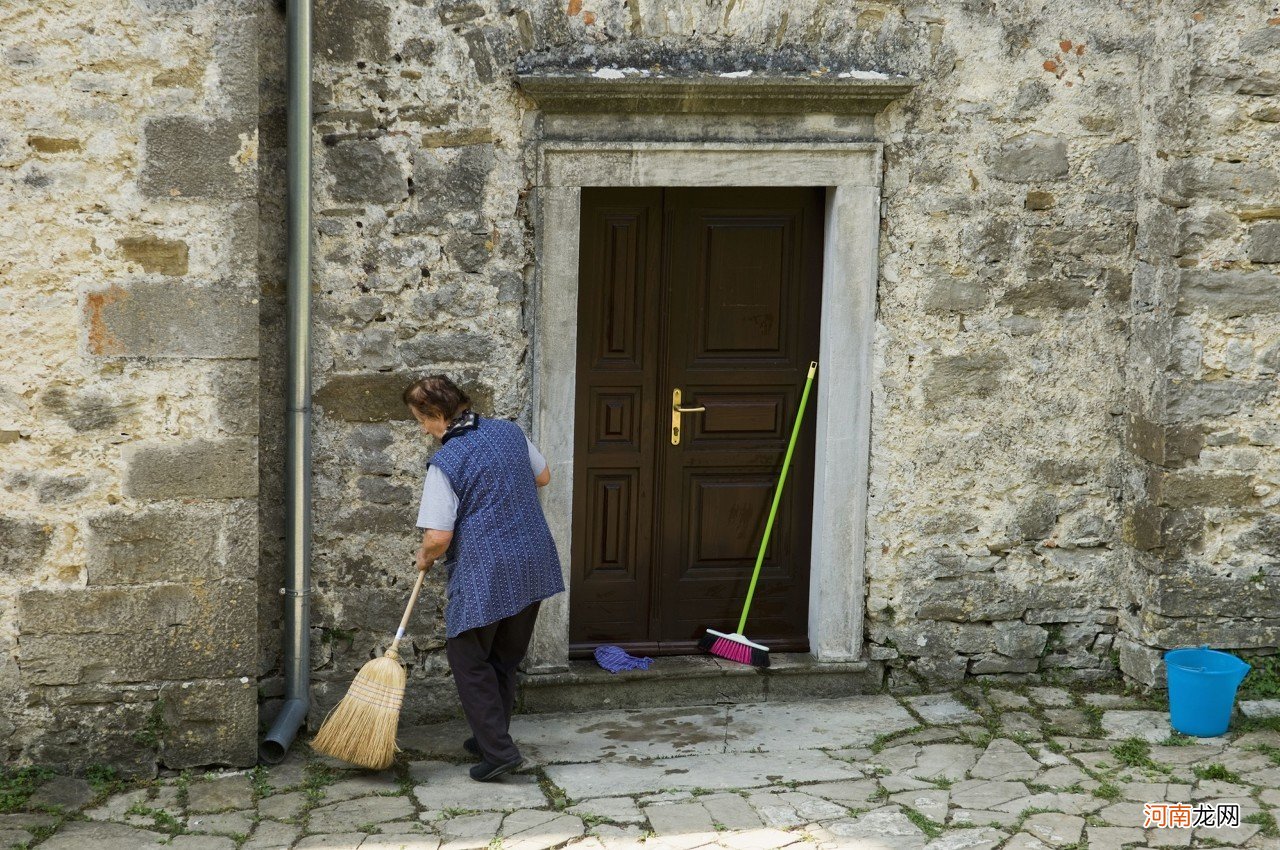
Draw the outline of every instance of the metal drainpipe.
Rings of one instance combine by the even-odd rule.
[[[279,591],[284,598],[283,656],[287,698],[259,749],[260,760],[272,764],[281,763],[309,711],[309,664],[311,520],[311,359],[310,355],[311,167],[311,36],[312,0],[289,0],[287,6],[288,90],[287,133],[287,288],[288,312],[287,418],[285,478],[286,526],[286,585]]]

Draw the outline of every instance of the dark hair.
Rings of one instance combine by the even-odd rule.
[[[405,404],[425,416],[437,415],[448,421],[454,417],[461,409],[470,404],[471,400],[467,394],[445,375],[433,375],[418,379],[408,386],[402,394],[402,399]]]

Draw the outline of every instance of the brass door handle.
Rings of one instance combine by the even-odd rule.
[[[671,445],[679,445],[681,434],[681,414],[686,413],[703,412],[707,409],[703,406],[695,407],[681,407],[682,393],[680,388],[673,389],[672,402]]]

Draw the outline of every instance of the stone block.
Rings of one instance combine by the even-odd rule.
[[[498,347],[493,339],[484,335],[467,332],[455,332],[433,333],[429,332],[420,334],[402,344],[402,358],[408,363],[436,364],[455,363],[473,364],[487,362]]]
[[[234,120],[188,116],[150,118],[144,125],[145,154],[139,182],[144,195],[161,198],[194,197],[226,199],[251,196],[256,190],[256,131],[253,120],[247,118]]]
[[[1198,543],[1203,533],[1203,511],[1196,509],[1171,510],[1146,502],[1132,505],[1123,523],[1123,540],[1143,552],[1165,548],[1167,556],[1173,556]]]
[[[86,541],[88,585],[95,586],[219,578],[224,573],[224,560],[222,556],[222,536],[225,532],[225,520],[205,509],[188,507],[172,508],[154,506],[137,511],[119,507],[110,509],[89,518]]]
[[[1276,387],[1273,380],[1224,380],[1198,381],[1192,380],[1172,382],[1169,388],[1168,415],[1175,420],[1192,421],[1229,416],[1262,403]]]
[[[259,88],[264,71],[259,62],[258,46],[258,19],[252,12],[246,15],[220,14],[214,38],[214,54],[218,77],[218,93],[224,109],[237,115],[251,116],[256,122],[259,109]]]
[[[59,153],[82,151],[82,140],[75,138],[63,138],[38,135],[30,135],[27,140],[28,145],[37,152],[54,154]]]
[[[1003,143],[1000,149],[989,157],[988,164],[993,177],[1008,182],[1028,183],[1066,178],[1069,169],[1066,143],[1060,138],[1033,133],[1016,137]]]
[[[1193,213],[1189,211],[1181,218],[1177,233],[1178,242],[1175,248],[1166,252],[1172,255],[1182,255],[1195,254],[1205,250],[1213,241],[1233,236],[1239,228],[1238,218],[1219,209],[1209,209]]]
[[[183,443],[150,442],[124,446],[122,453],[125,466],[124,491],[129,496],[146,499],[167,499],[186,498],[207,499],[252,498],[258,494],[257,450],[253,439],[229,438],[218,440],[195,440]]]
[[[1152,612],[1144,613],[1142,626],[1144,635],[1151,642],[1161,646],[1192,646],[1204,644],[1231,649],[1272,651],[1280,642],[1280,619],[1266,619],[1259,617],[1250,617],[1228,609],[1219,609],[1222,615],[1164,617]]]
[[[375,140],[352,140],[339,143],[327,151],[328,172],[335,178],[329,193],[337,200],[347,202],[386,204],[398,203],[407,197],[407,185],[395,154],[382,149]]]
[[[169,283],[137,281],[87,293],[85,300],[85,321],[89,349],[93,354],[103,356],[172,358],[254,358],[258,356],[258,312],[255,293],[247,287],[217,285],[197,286]]]
[[[107,591],[118,595],[107,606],[146,630],[129,632],[111,623],[103,611],[93,611],[92,603],[107,604],[100,599],[74,604],[76,611],[56,622],[58,607],[66,599],[34,598],[28,603],[20,594],[18,666],[25,686],[68,685],[195,679],[222,679],[256,675],[257,631],[257,588],[253,582],[182,585],[193,601],[183,602],[179,593],[161,585],[162,591],[145,588],[82,590],[62,593],[100,594]],[[81,611],[94,617],[90,625],[103,627],[101,632],[86,632],[86,622],[72,622],[69,617]],[[140,610],[153,597],[166,603],[162,611]],[[22,613],[27,603],[37,618],[30,622]],[[29,634],[32,622],[48,629],[44,633]],[[185,618],[167,624],[163,620]]]
[[[1242,78],[1237,93],[1250,96],[1273,97],[1280,94],[1280,74],[1267,70],[1246,73]]]
[[[238,679],[166,683],[161,689],[163,731],[161,735],[160,759],[165,766],[174,769],[216,764],[247,767],[257,763],[257,691],[254,679],[243,682]]]
[[[1129,677],[1148,687],[1165,687],[1165,680],[1163,662],[1163,652],[1159,649],[1143,645],[1125,636],[1118,636],[1116,642],[1119,653],[1120,670]]]
[[[1048,631],[1042,627],[1018,621],[1009,621],[995,623],[995,648],[999,654],[1012,658],[1036,658],[1044,651],[1048,637]]]
[[[1166,617],[1210,619],[1216,617],[1239,618],[1275,618],[1280,608],[1280,577],[1272,576],[1256,581],[1249,577],[1238,577],[1189,568],[1184,568],[1176,573],[1153,576],[1147,592],[1147,610]],[[1213,641],[1219,645],[1229,646],[1234,644]]]
[[[130,634],[188,624],[198,619],[211,594],[225,596],[229,589],[217,584],[189,584],[173,583],[136,587],[60,588],[55,589],[29,588],[19,592],[17,609],[19,634]]]
[[[499,304],[518,304],[524,300],[525,290],[525,282],[523,276],[515,272],[503,271],[493,276],[492,282],[497,292],[497,300]]]
[[[1094,171],[1098,178],[1109,183],[1122,183],[1129,182],[1136,178],[1139,170],[1137,153],[1133,143],[1122,142],[1100,150],[1093,158]]]
[[[1256,223],[1250,228],[1248,238],[1248,258],[1255,263],[1280,263],[1280,221],[1265,221]]]
[[[330,379],[315,395],[315,402],[322,407],[326,415],[336,420],[371,423],[399,421],[411,421],[413,417],[401,400],[403,391],[415,378],[428,371],[415,373],[378,373],[359,375],[337,375]],[[473,408],[482,415],[493,415],[493,394],[491,389],[475,380],[469,380],[453,376],[471,399]],[[386,474],[392,470],[378,461],[368,468],[361,467],[361,471]],[[367,455],[372,462],[374,455]]]
[[[926,657],[913,659],[908,666],[913,677],[901,677],[901,671],[892,671],[890,678],[890,691],[907,688],[918,688],[922,682],[926,687],[953,687],[958,685],[964,680],[968,665],[968,659],[962,656]]]
[[[210,388],[214,396],[214,403],[219,425],[226,431],[234,434],[255,435],[259,433],[259,417],[260,365],[258,361],[228,360],[218,365],[210,379]]]
[[[1036,190],[1032,190],[1027,193],[1025,200],[1025,209],[1032,211],[1040,211],[1054,208],[1056,200],[1053,194],[1049,192]]]
[[[1008,290],[1000,299],[1000,303],[1009,305],[1016,313],[1031,310],[1062,310],[1077,309],[1088,305],[1096,291],[1081,280],[1067,279],[1040,278],[1029,280],[1025,285]]]
[[[1192,197],[1199,195],[1214,200],[1232,203],[1251,202],[1270,195],[1280,188],[1280,177],[1275,170],[1259,166],[1255,163],[1247,161],[1232,162],[1223,160],[1214,160],[1206,166],[1190,162],[1183,170],[1184,189],[1187,196]]]
[[[1272,557],[1280,556],[1280,514],[1265,514],[1237,538],[1237,545],[1242,548],[1248,548],[1265,555]]]
[[[1128,419],[1126,432],[1128,448],[1137,456],[1159,466],[1176,466],[1199,458],[1204,442],[1203,427],[1195,425],[1157,423],[1132,413]]]
[[[1028,607],[1027,601],[1020,598],[1011,588],[1003,586],[996,576],[989,574],[978,574],[961,579],[933,581],[923,587],[919,594],[920,603],[916,614],[920,619],[962,622],[1019,619]]]
[[[356,424],[346,427],[344,439],[335,447],[340,461],[350,464],[353,470],[360,473],[375,475],[393,475],[401,469],[392,459],[387,450],[391,447],[394,440],[391,429],[393,426],[378,424]]]
[[[923,297],[923,309],[929,314],[943,314],[955,312],[971,312],[983,309],[988,302],[988,293],[985,287],[976,281],[963,278],[945,278],[930,285]]]
[[[1035,672],[1039,667],[1039,657],[1019,658],[1010,657],[1000,654],[989,654],[979,656],[973,659],[969,666],[969,672],[975,675],[1007,673],[1028,673]]]
[[[427,224],[443,225],[451,213],[478,212],[483,204],[488,176],[494,165],[494,150],[492,144],[477,144],[454,148],[421,148],[416,155],[414,170],[414,185],[419,217]]]
[[[470,273],[480,272],[488,261],[492,253],[492,244],[487,230],[478,232],[451,232],[446,240],[446,253],[462,271]]]
[[[10,516],[0,516],[0,575],[9,578],[29,579],[37,571],[48,548],[53,529],[51,524]]]
[[[368,503],[388,505],[402,505],[409,504],[416,496],[415,490],[409,487],[394,483],[385,476],[363,476],[357,480],[357,488],[363,501]]]
[[[131,406],[130,402],[123,402],[112,395],[97,389],[81,390],[72,390],[63,385],[55,384],[46,388],[39,397],[41,406],[45,411],[58,417],[79,433],[115,427],[122,416]]]
[[[1272,313],[1280,311],[1280,275],[1269,271],[1215,270],[1189,269],[1181,273],[1176,313],[1185,315],[1202,309],[1214,316],[1228,318],[1261,313]]]
[[[411,421],[413,417],[401,399],[403,391],[414,379],[412,375],[391,373],[375,373],[362,375],[338,375],[331,377],[315,395],[315,401],[329,418],[357,422]]]
[[[1157,505],[1178,508],[1208,506],[1221,507],[1225,506],[1246,507],[1255,501],[1252,478],[1248,475],[1234,472],[1222,472],[1187,469],[1172,471],[1153,471],[1148,478],[1148,494]]]
[[[1239,49],[1242,55],[1248,56],[1280,50],[1280,29],[1273,25],[1247,33],[1240,38]]]
[[[477,29],[470,29],[463,33],[463,38],[467,45],[468,55],[475,70],[478,81],[485,85],[492,83],[495,79],[494,68],[494,59],[483,30]]]
[[[317,60],[344,66],[360,61],[378,64],[384,63],[391,59],[392,51],[389,34],[391,19],[390,6],[375,0],[320,0],[316,5],[314,16],[314,48]]]
[[[934,405],[941,404],[957,396],[979,396],[989,394],[997,390],[1002,382],[1008,363],[1008,357],[1000,351],[983,351],[958,355],[936,355],[930,363],[923,384],[923,390],[926,401]]]
[[[1025,540],[1036,540],[1045,539],[1050,536],[1057,522],[1059,508],[1057,499],[1050,494],[1042,493],[1035,495],[1017,507],[1011,532]]]
[[[117,240],[117,246],[126,259],[141,266],[143,271],[175,276],[187,275],[188,267],[188,244],[181,240],[170,240],[148,235],[140,236],[124,237]]]

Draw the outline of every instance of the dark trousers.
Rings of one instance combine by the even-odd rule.
[[[467,630],[446,641],[446,651],[465,716],[486,761],[496,764],[505,764],[519,757],[519,751],[509,734],[509,725],[515,702],[517,667],[527,651],[540,605],[538,600],[515,614],[486,626]]]

